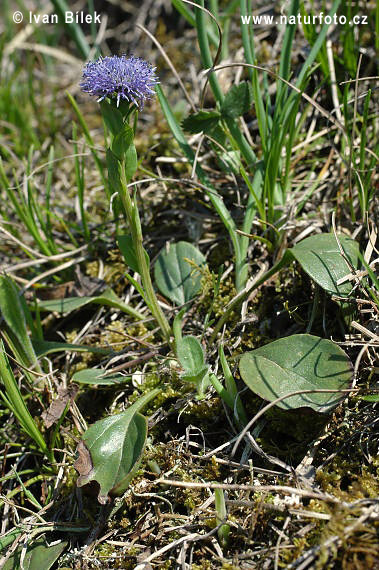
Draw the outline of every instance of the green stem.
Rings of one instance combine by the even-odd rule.
[[[234,410],[234,400],[232,396],[230,395],[226,389],[214,374],[210,374],[209,379],[216,391],[229,407],[232,410]]]
[[[239,426],[245,426],[247,423],[247,417],[240,396],[239,396],[236,384],[228,363],[226,359],[222,343],[219,346],[219,355],[224,377],[226,390],[231,396],[233,400],[233,408],[232,408],[234,416],[237,420]]]
[[[218,536],[220,544],[223,549],[227,548],[230,540],[230,524],[222,524],[227,518],[227,513],[225,500],[224,493],[223,489],[216,489],[214,494],[215,498],[216,520],[217,524],[220,525],[218,532]]]
[[[125,161],[121,162],[121,190],[119,193],[126,213],[130,228],[134,247],[138,263],[139,270],[145,294],[148,300],[150,309],[153,315],[160,327],[165,340],[170,342],[171,334],[171,328],[163,312],[158,303],[152,283],[148,264],[145,251],[143,247],[143,239],[141,226],[137,207],[133,203],[129,193],[125,172]]]

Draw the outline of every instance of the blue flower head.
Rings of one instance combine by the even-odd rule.
[[[154,93],[153,87],[158,83],[158,79],[155,73],[155,69],[149,63],[142,59],[132,56],[128,58],[125,55],[100,58],[93,62],[87,63],[83,70],[83,79],[80,85],[82,91],[97,97],[99,102],[107,97],[117,100],[117,107],[122,100],[132,103],[137,107],[142,108],[146,100],[152,97]]]

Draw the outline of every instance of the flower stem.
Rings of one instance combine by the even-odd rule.
[[[159,325],[164,339],[170,343],[171,333],[171,328],[163,312],[158,303],[151,279],[148,260],[143,245],[143,239],[141,225],[138,210],[136,206],[133,202],[130,196],[125,173],[125,161],[122,161],[121,168],[121,190],[119,194],[125,210],[131,231],[132,239],[138,263],[139,273],[140,273],[143,287],[151,312]]]

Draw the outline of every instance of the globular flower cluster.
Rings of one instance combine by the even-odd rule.
[[[117,106],[119,106],[120,101],[125,100],[136,105],[137,107],[142,108],[146,100],[150,98],[154,93],[153,87],[158,83],[158,79],[155,73],[155,69],[149,63],[142,59],[132,56],[128,58],[126,55],[116,56],[100,58],[93,62],[87,63],[83,71],[83,79],[80,84],[81,90],[99,98],[98,102],[106,98],[117,99]]]

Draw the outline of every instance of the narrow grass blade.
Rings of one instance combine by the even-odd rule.
[[[202,168],[197,163],[196,173],[203,185],[207,187],[206,192],[215,209],[219,215],[228,231],[230,236],[237,256],[239,253],[239,246],[235,224],[221,197],[216,190],[210,183]],[[191,164],[194,164],[195,156],[185,137],[183,132],[174,115],[165,96],[161,88],[158,84],[155,88],[164,114],[171,130],[184,155],[187,157]]]
[[[0,392],[2,399],[16,417],[23,429],[36,443],[43,453],[50,455],[50,453],[43,437],[26,406],[23,399],[8,360],[5,353],[5,349],[2,341],[0,341],[0,377],[5,389],[5,394]]]
[[[75,100],[70,93],[66,92],[66,94],[72,106],[83,132],[85,138],[92,154],[97,167],[108,198],[109,200],[111,197],[109,191],[109,189],[102,162],[97,153],[95,149],[94,142],[90,133],[86,122],[84,117],[79,108]]]
[[[171,0],[172,4],[175,8],[186,20],[191,26],[196,27],[196,23],[195,16],[192,10],[188,8],[186,4],[181,0]],[[213,29],[207,29],[207,33],[211,42],[214,46],[218,46],[218,39]]]
[[[0,312],[1,318],[6,322],[6,330],[4,331],[10,339],[16,355],[25,368],[34,368],[37,372],[41,371],[37,358],[27,331],[25,315],[23,309],[18,290],[10,277],[6,276],[0,276]]]
[[[72,38],[76,45],[81,56],[85,59],[88,57],[90,51],[90,47],[87,41],[80,25],[74,21],[75,22],[69,23],[65,23],[65,26]],[[52,4],[53,4],[55,13],[57,13],[60,22],[65,22],[66,20],[65,16],[69,11],[70,5],[69,7],[65,0],[51,0]]]

